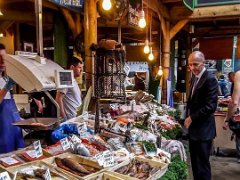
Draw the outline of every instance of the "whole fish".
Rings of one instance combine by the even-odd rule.
[[[90,172],[81,165],[73,160],[74,159],[68,158],[63,158],[62,160],[63,164],[70,168],[70,169],[75,170],[82,173],[86,174],[90,174]]]

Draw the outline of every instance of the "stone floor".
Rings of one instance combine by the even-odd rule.
[[[212,156],[211,158],[212,176],[212,180],[239,180],[240,178],[240,163],[237,163],[237,159],[234,157],[224,157]]]
[[[212,172],[212,180],[239,180],[240,178],[240,163],[237,163],[237,158],[235,157],[223,157],[214,155],[210,157]],[[189,164],[189,176],[188,180],[193,180],[193,179],[191,172],[191,168]]]

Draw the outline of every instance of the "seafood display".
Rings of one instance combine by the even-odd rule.
[[[55,162],[58,167],[63,169],[69,172],[82,177],[96,172],[100,170],[99,168],[95,167],[85,164],[82,163],[73,158],[62,158],[56,157],[55,160]]]
[[[142,162],[135,159],[133,159],[129,164],[121,167],[115,171],[115,172],[126,175],[140,179],[144,180],[148,178],[150,176],[158,171],[158,168],[156,168],[152,167],[149,163],[145,162]]]
[[[54,170],[51,166],[46,164],[42,162],[33,162],[35,163],[31,163],[14,167],[9,168],[8,171],[13,177],[14,174],[14,179],[19,180],[34,180],[49,179],[46,177],[51,177],[52,180],[65,180],[69,179],[70,176],[63,174]]]

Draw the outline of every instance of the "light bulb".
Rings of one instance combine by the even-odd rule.
[[[146,39],[144,49],[144,53],[147,54],[151,51],[150,50],[148,39],[147,41]]]
[[[150,61],[154,60],[154,56],[152,52],[152,46],[150,52],[150,53],[148,57],[148,58]]]
[[[0,33],[0,37],[4,37],[4,34],[2,33]]]
[[[150,50],[149,45],[145,45],[144,48],[144,53],[147,54],[151,51]]]
[[[111,9],[112,5],[111,0],[103,0],[102,5],[103,9],[107,11]]]
[[[140,28],[144,28],[146,26],[146,22],[145,18],[144,11],[142,10],[139,15],[140,18],[138,24]]]
[[[4,15],[3,14],[0,9],[0,16]]]
[[[158,75],[158,76],[162,76],[163,74],[162,66],[159,66]]]

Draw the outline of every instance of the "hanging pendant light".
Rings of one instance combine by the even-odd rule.
[[[139,14],[139,18],[138,25],[140,28],[145,28],[146,26],[145,14],[143,8],[143,0],[142,1],[142,6],[141,4],[142,8]]]
[[[102,5],[103,9],[107,11],[109,11],[111,9],[112,5],[111,0],[103,0]]]
[[[138,24],[140,28],[145,28],[146,26],[145,14],[143,10],[141,10],[140,15],[139,14],[140,18]]]
[[[148,58],[150,61],[154,60],[154,56],[152,52],[152,46],[150,49],[150,53],[148,57]],[[152,25],[152,15],[151,13],[150,26],[150,44],[152,39],[151,37]]]
[[[150,52],[149,42],[148,39],[146,39],[144,49],[144,53],[147,54]]]
[[[154,60],[154,56],[152,52],[152,46],[150,49],[150,53],[148,57],[148,58],[150,61]]]
[[[162,66],[160,64],[158,72],[158,76],[162,76],[163,74]]]
[[[150,50],[148,36],[148,25],[146,28],[146,38],[145,42],[144,51],[145,54],[149,54]],[[147,21],[148,19],[148,8],[147,6],[146,19]]]

